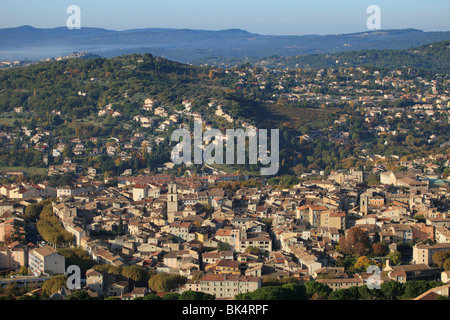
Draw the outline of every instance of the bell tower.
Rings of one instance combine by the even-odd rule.
[[[179,206],[177,189],[177,185],[173,182],[172,182],[168,184],[167,205],[167,214],[169,223],[173,222],[175,213],[179,210]]]
[[[369,197],[367,195],[363,194],[360,197],[360,210],[363,214],[364,216],[368,214],[368,206]]]

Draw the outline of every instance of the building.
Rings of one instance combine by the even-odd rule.
[[[28,262],[28,255],[27,248],[23,245],[22,245],[17,242],[6,246],[0,247],[0,269],[6,269],[16,270],[23,266],[27,266]]]
[[[413,250],[413,263],[416,264],[425,264],[429,266],[433,264],[433,259],[432,261],[433,256],[436,252],[449,251],[450,249],[450,243],[437,243],[433,245],[423,244],[414,245]]]
[[[405,265],[395,266],[391,266],[388,259],[386,265],[383,271],[387,272],[388,278],[397,282],[404,283],[407,281],[412,281],[423,280],[427,281],[440,280],[441,275],[440,271],[427,265],[422,263],[418,264]]]
[[[241,273],[240,269],[239,268],[239,262],[234,260],[219,260],[216,264],[214,268],[214,273],[221,274],[227,274],[240,275]]]
[[[169,223],[173,222],[175,213],[179,210],[179,205],[177,189],[177,185],[175,183],[171,183],[168,185],[167,206],[167,214]]]
[[[95,291],[98,295],[98,296],[102,296],[103,295],[104,285],[104,274],[94,269],[90,269],[86,271],[86,286],[91,290]]]
[[[272,252],[272,241],[270,238],[266,237],[252,237],[254,238],[242,239],[240,241],[240,246],[239,251],[241,252],[245,252],[245,250],[249,247],[254,247],[258,248],[262,252]]]
[[[30,272],[35,276],[46,274],[52,275],[57,274],[63,274],[65,271],[65,260],[64,256],[60,255],[55,249],[47,245],[45,246],[34,249],[29,252],[28,260]]]
[[[353,277],[340,278],[328,279],[321,279],[315,280],[320,283],[325,284],[330,287],[333,291],[341,289],[347,289],[353,287],[357,287],[365,285],[364,281],[361,277],[357,276]]]
[[[217,298],[228,299],[232,299],[238,294],[252,292],[262,287],[262,282],[261,278],[257,277],[253,277],[234,275],[204,275],[200,283],[201,291],[215,296]]]

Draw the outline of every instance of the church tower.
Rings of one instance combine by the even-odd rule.
[[[177,186],[175,183],[171,182],[168,186],[167,203],[167,212],[168,222],[170,223],[174,221],[174,217],[175,213],[179,210],[179,204],[178,199]]]
[[[360,210],[363,214],[364,216],[368,214],[368,206],[369,197],[367,195],[363,194],[360,197]]]

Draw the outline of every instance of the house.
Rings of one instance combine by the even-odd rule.
[[[354,277],[327,279],[317,279],[316,282],[324,284],[328,286],[334,291],[341,289],[347,289],[353,287],[357,287],[365,285],[364,281],[359,275],[355,275]]]
[[[213,269],[213,272],[217,274],[227,274],[240,275],[241,273],[240,269],[239,268],[240,263],[238,261],[232,260],[219,260],[216,264]]]
[[[118,281],[116,282],[115,282],[105,286],[105,295],[108,296],[120,296],[128,291],[128,283],[124,281]]]
[[[446,284],[446,285],[441,286],[430,289],[422,294],[413,299],[414,300],[436,300],[439,296],[448,297],[450,296],[450,284]]]
[[[387,272],[389,279],[399,282],[404,283],[407,281],[423,280],[430,281],[435,280],[439,280],[441,274],[439,270],[432,268],[427,265],[422,263],[418,264],[405,265],[395,266],[390,265],[390,261],[387,259],[385,269],[384,267],[382,271]]]
[[[103,296],[104,286],[104,274],[94,269],[90,269],[86,271],[86,286],[91,290],[95,291],[98,295],[99,296]]]

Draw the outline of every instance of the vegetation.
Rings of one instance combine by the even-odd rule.
[[[72,234],[65,230],[61,224],[57,216],[53,213],[52,204],[50,203],[44,206],[37,222],[37,228],[39,232],[44,239],[48,243],[61,245],[62,244],[68,244],[73,242],[73,238]]]
[[[178,288],[178,287],[186,282],[186,278],[182,276],[176,274],[160,273],[156,273],[158,274],[152,275],[148,281],[148,285],[151,290],[158,292],[168,292]]]

